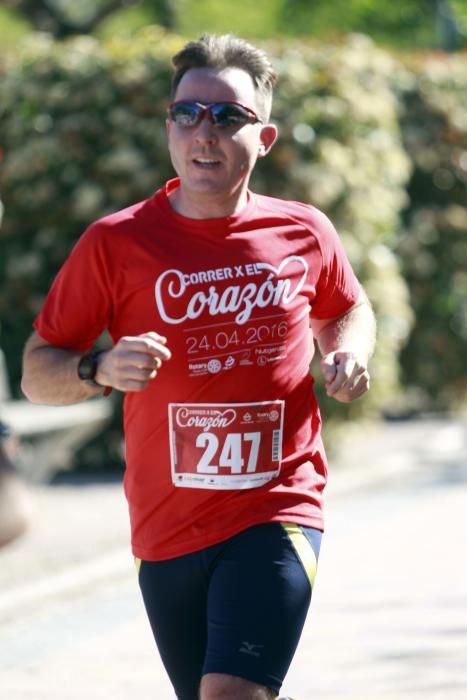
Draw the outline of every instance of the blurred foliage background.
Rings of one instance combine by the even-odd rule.
[[[261,43],[271,55],[280,76],[272,115],[280,129],[280,139],[267,159],[259,161],[252,185],[258,192],[311,202],[329,214],[342,236],[354,266],[376,308],[379,330],[378,348],[372,364],[373,388],[367,398],[349,407],[327,400],[320,386],[320,399],[328,425],[340,425],[344,417],[387,415],[399,417],[422,411],[453,411],[465,406],[467,393],[467,59],[466,52],[467,0],[406,0],[398,5],[389,0],[262,0],[221,3],[210,0],[80,0],[3,0],[0,10],[0,191],[6,209],[0,236],[0,345],[6,353],[14,394],[20,396],[21,350],[55,273],[86,226],[96,218],[150,195],[173,172],[167,154],[164,124],[171,72],[170,57],[187,39],[204,31],[232,31]],[[121,463],[120,404],[117,400],[115,421],[102,438],[80,451],[76,464],[92,466]]]
[[[467,23],[467,0],[407,0],[397,3],[392,0],[254,0],[238,0],[234,3],[217,0],[82,0],[78,3],[71,0],[2,0],[3,10],[0,15],[1,23],[6,29],[4,40],[13,39],[11,32],[15,20],[25,33],[33,29],[47,32],[60,39],[76,34],[95,34],[101,37],[117,33],[129,35],[149,24],[156,24],[189,36],[205,31],[234,32],[250,38],[270,38],[274,36],[297,36],[329,40],[351,31],[370,35],[379,45],[430,49],[436,46],[451,49],[466,45],[465,31]]]

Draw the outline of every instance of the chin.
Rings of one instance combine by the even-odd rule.
[[[226,188],[217,182],[213,180],[211,181],[199,181],[187,186],[187,189],[200,194],[207,193],[225,193],[231,190],[226,190]]]

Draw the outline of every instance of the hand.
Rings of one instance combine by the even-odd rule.
[[[370,383],[370,377],[366,364],[350,351],[341,350],[330,353],[322,358],[320,365],[326,384],[326,389],[327,395],[343,403],[349,403],[359,398],[368,391]]]
[[[112,349],[100,355],[96,376],[96,380],[99,384],[117,389],[124,392],[143,391],[156,376],[163,363],[171,358],[171,354],[166,345],[167,339],[154,332],[148,332],[137,336],[123,336]]]

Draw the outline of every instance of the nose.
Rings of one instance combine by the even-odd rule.
[[[206,112],[203,117],[199,123],[195,128],[195,140],[198,142],[208,143],[210,144],[218,142],[218,131],[210,119]]]

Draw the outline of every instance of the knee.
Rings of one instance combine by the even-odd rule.
[[[275,700],[276,694],[270,689],[239,677],[225,674],[210,673],[203,676],[200,688],[200,700]]]

